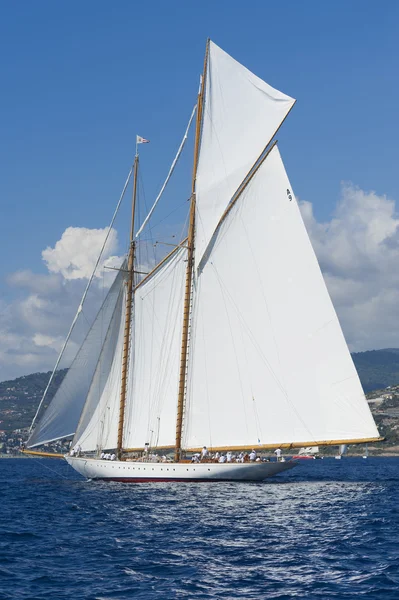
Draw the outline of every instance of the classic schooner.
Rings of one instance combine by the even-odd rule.
[[[65,455],[66,462],[87,478],[130,482],[147,481],[197,481],[208,480],[259,481],[296,465],[294,461],[213,462],[209,459],[192,464],[188,458],[205,446],[214,453],[257,451],[372,442],[380,439],[293,193],[274,137],[296,101],[265,83],[212,42],[208,40],[197,106],[192,189],[187,237],[141,280],[136,280],[136,198],[139,155],[134,160],[132,214],[129,252],[59,389],[30,436],[28,448],[71,437],[79,455]],[[101,460],[103,452],[114,453],[117,460]],[[158,452],[171,457],[156,463],[153,455]]]

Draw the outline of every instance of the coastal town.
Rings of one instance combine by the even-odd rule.
[[[0,383],[0,458],[22,456],[20,452],[28,437],[29,427],[37,408],[51,373],[36,373],[31,375],[21,377],[14,380]],[[380,433],[386,440],[375,446],[370,446],[369,450],[371,454],[399,455],[399,384],[369,392],[366,396]],[[65,453],[69,451],[69,441],[61,441],[45,445],[50,452]],[[49,403],[67,371],[59,371],[48,396]],[[362,448],[357,446],[349,446],[348,454],[358,454],[362,453]],[[320,453],[328,455],[334,452],[333,448],[325,447],[320,447]]]

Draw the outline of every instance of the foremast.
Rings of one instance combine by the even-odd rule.
[[[198,95],[194,150],[191,196],[187,245],[188,250],[183,311],[182,338],[178,396],[176,426],[175,457],[177,463],[181,457],[181,449],[182,431],[185,403],[189,333],[190,310],[192,291],[192,284],[193,264],[195,244],[195,217],[196,199],[195,192],[201,132],[204,93],[210,41],[208,37],[206,48],[202,78]]]
[[[122,361],[121,386],[119,413],[119,418],[117,444],[117,456],[120,461],[123,449],[123,438],[126,398],[127,394],[128,366],[131,331],[131,321],[133,297],[134,279],[134,264],[136,243],[134,238],[135,214],[137,191],[137,180],[139,161],[139,157],[136,144],[136,151],[133,170],[133,186],[129,250],[127,268],[126,295],[125,320]]]

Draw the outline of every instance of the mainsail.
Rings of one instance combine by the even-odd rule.
[[[196,227],[195,260],[198,265],[220,218],[235,191],[269,142],[294,104],[295,100],[270,86],[236,61],[214,43],[210,42],[207,62],[202,130],[198,168],[196,176]]]
[[[369,409],[302,219],[278,150],[275,146],[214,235],[205,262],[197,277],[194,292],[186,416],[185,447],[233,447],[263,444],[300,443],[378,437],[378,433]]]
[[[131,353],[129,367],[128,398],[125,419],[124,446],[128,448],[143,448],[145,443],[150,443],[152,447],[161,447],[173,445],[175,441],[176,403],[178,384],[182,321],[183,315],[183,297],[187,252],[186,248],[181,247],[135,291],[133,326],[134,349]]]
[[[110,323],[115,310],[123,283],[123,271],[120,271],[117,275],[90,329],[85,339],[55,395],[40,421],[34,430],[28,442],[28,447],[32,448],[39,445],[67,437],[72,436],[75,432],[88,393]]]

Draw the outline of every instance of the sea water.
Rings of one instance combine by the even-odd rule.
[[[228,483],[162,483],[124,484],[85,481],[64,462],[45,459],[0,459],[0,600],[37,600],[218,599],[283,599],[294,598],[399,600],[399,459],[369,457],[302,461],[297,468],[260,484]]]

